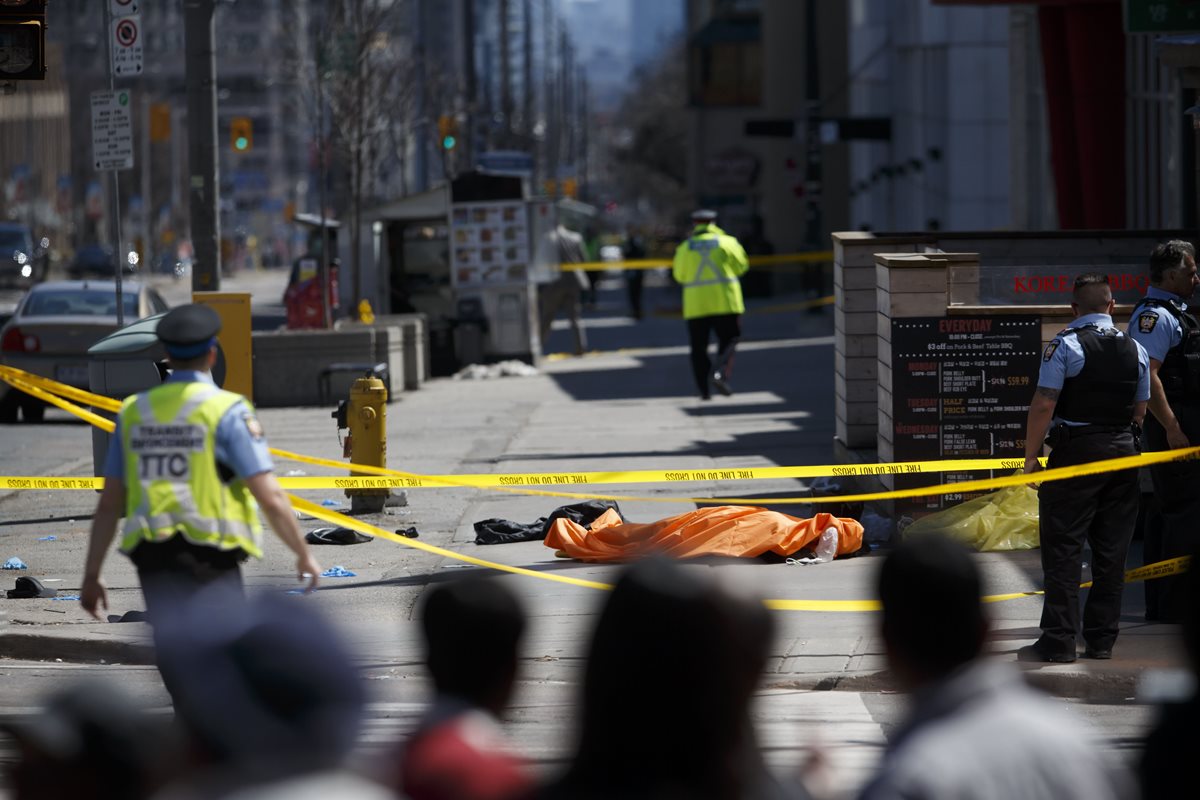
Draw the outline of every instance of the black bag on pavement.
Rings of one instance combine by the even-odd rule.
[[[540,540],[544,540],[549,528],[557,518],[567,518],[585,527],[589,526],[607,510],[614,509],[624,519],[615,501],[590,500],[570,505],[559,507],[548,517],[541,517],[532,523],[526,524],[495,518],[475,522],[476,544],[485,545]]]

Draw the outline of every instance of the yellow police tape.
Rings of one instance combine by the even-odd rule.
[[[647,269],[670,268],[674,262],[667,258],[647,258],[615,261],[599,261],[568,263],[561,263],[561,269],[565,271],[642,270]],[[748,256],[749,266],[773,266],[802,263],[821,263],[833,261],[833,251],[814,251],[810,252],[783,254]]]
[[[610,584],[547,573],[485,560],[407,538],[331,510],[289,493],[289,499],[293,507],[314,517],[416,549],[490,569],[588,588],[611,589]],[[112,411],[119,410],[121,402],[0,365],[0,378],[17,387],[111,432],[113,423],[51,393],[46,388],[54,387],[60,394]],[[768,599],[763,602],[773,610],[833,612],[858,612],[879,610],[879,602],[863,600],[822,600]],[[103,478],[0,477],[0,488],[40,490],[57,489],[98,489],[103,487]],[[464,477],[490,478],[494,476],[424,476],[309,457],[272,449],[278,456],[344,469],[352,467],[357,471],[397,472],[406,479],[434,479],[447,485],[460,485],[453,482]],[[1125,576],[1126,582],[1153,579],[1186,571],[1190,562],[1188,556],[1152,564],[1128,571]],[[1039,595],[1041,590],[984,597],[984,602],[996,602]],[[548,494],[554,496],[591,496],[516,489],[508,486],[491,487],[530,494]],[[1038,473],[1039,480],[1055,479],[1051,475],[1073,469],[1066,468]],[[1018,483],[1026,482],[1029,476],[1010,476]],[[1200,448],[1190,448],[1178,452],[1189,456]],[[713,497],[692,501],[708,503],[718,502]],[[815,502],[811,499],[795,499],[790,502]],[[705,477],[691,480],[713,480],[705,470]],[[965,484],[950,484],[961,489]],[[887,465],[869,465],[879,469]],[[1112,459],[1117,463],[1129,459]],[[836,498],[819,498],[826,502]],[[955,462],[923,462],[929,464]]]
[[[332,488],[423,488],[430,486],[469,488],[556,498],[651,502],[691,503],[701,505],[776,505],[866,501],[983,491],[1037,481],[1053,481],[1200,456],[1200,446],[1177,450],[1148,453],[1041,471],[1034,476],[1012,475],[902,490],[818,497],[770,498],[633,496],[533,489],[530,484],[632,483],[628,476],[642,475],[645,482],[752,480],[775,478],[934,472],[1017,468],[1016,459],[990,459],[880,464],[689,471],[652,471],[597,473],[549,473],[538,475],[429,475],[313,457],[274,448],[270,452],[279,458],[363,474],[384,476],[384,479],[363,477],[299,479],[299,484],[287,483],[287,488],[326,488],[319,482],[332,481]],[[28,391],[111,432],[113,423],[51,394],[36,384],[108,410],[118,410],[120,402],[0,365],[0,378]]]

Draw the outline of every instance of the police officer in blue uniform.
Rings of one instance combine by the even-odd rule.
[[[1187,302],[1200,282],[1197,272],[1194,247],[1186,241],[1172,240],[1154,247],[1149,266],[1151,284],[1141,302],[1135,307],[1127,332],[1145,348],[1150,358],[1151,393],[1144,445],[1149,452],[1177,449],[1200,444],[1200,324],[1188,309]],[[1150,466],[1155,496],[1155,509],[1162,525],[1147,528],[1144,550],[1146,564],[1193,553],[1200,540],[1200,461],[1177,461]],[[1147,582],[1147,618],[1171,622],[1183,621],[1186,605],[1183,576],[1174,576]]]
[[[206,305],[192,304],[173,309],[159,321],[156,332],[165,347],[172,372],[163,384],[124,401],[104,466],[105,485],[94,516],[80,595],[83,608],[96,619],[108,605],[101,569],[121,517],[126,517],[121,548],[136,565],[151,621],[205,589],[211,598],[242,599],[241,561],[261,554],[258,510],[296,558],[297,574],[314,589],[320,570],[309,551],[286,496],[276,478],[261,424],[244,398],[216,388],[210,373],[216,359],[220,316]]]
[[[1138,454],[1140,429],[1150,395],[1149,360],[1142,346],[1112,326],[1113,297],[1105,276],[1086,272],[1075,279],[1072,308],[1077,318],[1046,346],[1027,422],[1025,474],[1038,472],[1043,439],[1052,448],[1047,466],[1055,468]],[[1137,517],[1139,489],[1136,469],[1044,482],[1039,487],[1040,539],[1045,592],[1039,640],[1018,650],[1019,661],[1072,662],[1076,659],[1076,636],[1080,626],[1079,595],[1084,544],[1091,546],[1093,580],[1081,621],[1086,658],[1109,659],[1118,631],[1127,551]]]

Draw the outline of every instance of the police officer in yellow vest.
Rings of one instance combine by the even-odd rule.
[[[674,256],[672,275],[675,281],[683,286],[683,314],[688,326],[692,370],[701,399],[710,399],[710,382],[724,395],[733,394],[730,382],[734,353],[740,334],[740,315],[745,311],[739,279],[748,269],[748,260],[743,248],[734,237],[726,233],[715,224],[717,212],[709,210],[696,210],[691,216],[694,226],[691,236],[679,245]],[[716,332],[718,348],[716,363],[711,362],[708,355],[708,343],[712,332]]]
[[[241,561],[262,555],[259,509],[284,544],[296,555],[296,573],[314,589],[321,570],[310,553],[286,497],[275,476],[262,428],[248,402],[240,395],[217,388],[209,374],[217,358],[216,336],[220,328],[220,316],[208,306],[193,304],[172,309],[158,322],[157,335],[167,352],[171,374],[162,385],[124,400],[104,468],[105,484],[93,520],[81,592],[81,606],[96,619],[108,605],[101,569],[122,515],[126,519],[119,549],[130,557],[137,568],[150,619],[204,590],[209,596],[235,602],[242,598]]]

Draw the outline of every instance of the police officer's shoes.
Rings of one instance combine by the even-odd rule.
[[[1107,648],[1094,648],[1089,645],[1085,649],[1083,654],[1085,658],[1097,660],[1108,660],[1112,658],[1112,651],[1111,647]]]
[[[715,372],[712,376],[712,383],[721,394],[727,396],[731,396],[733,392],[731,386],[725,376],[720,372]]]
[[[1076,661],[1076,654],[1067,652],[1055,653],[1044,650],[1035,643],[1020,648],[1017,652],[1017,660],[1021,662],[1054,663],[1071,663]]]

